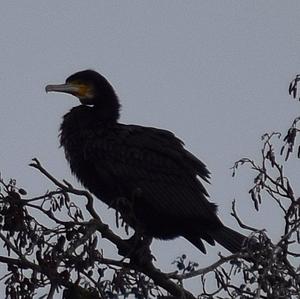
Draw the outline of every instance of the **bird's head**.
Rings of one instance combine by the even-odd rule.
[[[76,73],[72,75],[67,78],[65,84],[49,85],[46,86],[46,92],[62,92],[71,94],[75,96],[79,99],[82,104],[87,105],[101,105],[108,100],[117,100],[117,97],[112,86],[103,76],[96,72],[92,70],[85,70]]]

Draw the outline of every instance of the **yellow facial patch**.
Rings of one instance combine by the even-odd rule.
[[[68,83],[72,86],[73,86],[72,94],[76,96],[81,99],[88,98],[92,98],[94,95],[93,89],[91,85],[80,82],[73,81],[73,82]]]
[[[90,94],[90,90],[91,90],[90,86],[89,86],[85,84],[76,84],[78,88],[77,96],[80,97],[85,97],[89,95]]]

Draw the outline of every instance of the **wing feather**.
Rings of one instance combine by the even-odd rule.
[[[150,128],[132,125],[125,125],[119,124],[110,130],[109,138],[102,135],[94,139],[96,142],[87,149],[87,158],[95,164],[96,172],[109,171],[115,183],[119,185],[121,190],[129,196],[134,190],[138,188],[142,191],[143,199],[156,211],[162,214],[167,213],[176,217],[193,218],[199,218],[206,219],[215,214],[215,206],[207,200],[207,193],[203,185],[197,177],[198,176],[207,181],[209,177],[209,173],[205,165],[183,147],[183,142],[168,131],[154,128]]]

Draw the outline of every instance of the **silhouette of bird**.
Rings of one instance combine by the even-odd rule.
[[[119,100],[111,84],[100,74],[92,70],[85,70],[76,73],[67,78],[64,84],[46,86],[46,91],[65,92],[78,98],[81,104],[71,109],[63,118],[60,130],[60,141],[72,171],[82,184],[93,194],[108,205],[119,211],[126,223],[145,236],[161,239],[172,239],[181,236],[188,240],[204,253],[206,252],[202,239],[214,246],[215,241],[233,253],[239,251],[246,237],[222,224],[216,213],[218,206],[208,201],[208,194],[201,181],[208,181],[210,177],[206,165],[184,148],[184,143],[172,133],[166,130],[136,125],[129,125],[118,122],[120,111]]]

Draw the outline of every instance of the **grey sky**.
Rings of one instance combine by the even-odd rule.
[[[171,130],[186,143],[187,148],[205,162],[212,173],[212,184],[208,188],[212,198],[220,207],[220,216],[230,227],[238,227],[230,215],[231,199],[236,198],[241,216],[247,219],[254,225],[267,228],[271,236],[276,239],[280,233],[276,215],[268,215],[269,205],[258,214],[253,211],[247,194],[253,176],[246,171],[241,171],[239,177],[233,180],[229,169],[235,161],[243,156],[260,157],[260,137],[264,132],[274,130],[286,130],[292,119],[298,115],[299,103],[290,100],[287,94],[288,83],[300,69],[300,1],[78,1],[28,1],[2,1],[0,16],[0,75],[1,97],[0,122],[1,135],[0,170],[4,178],[15,177],[19,185],[37,192],[45,190],[49,184],[27,165],[32,157],[36,156],[58,177],[73,181],[62,151],[58,146],[58,129],[62,115],[79,102],[69,96],[56,94],[46,94],[43,89],[47,83],[62,83],[67,76],[78,70],[93,68],[106,76],[116,89],[122,104],[122,122],[161,127]],[[187,250],[191,258],[205,265],[213,261],[220,248],[210,249],[208,256],[204,256],[183,239],[169,242],[157,242],[152,246],[159,260],[166,267],[173,257]],[[112,218],[103,207],[104,219]]]

